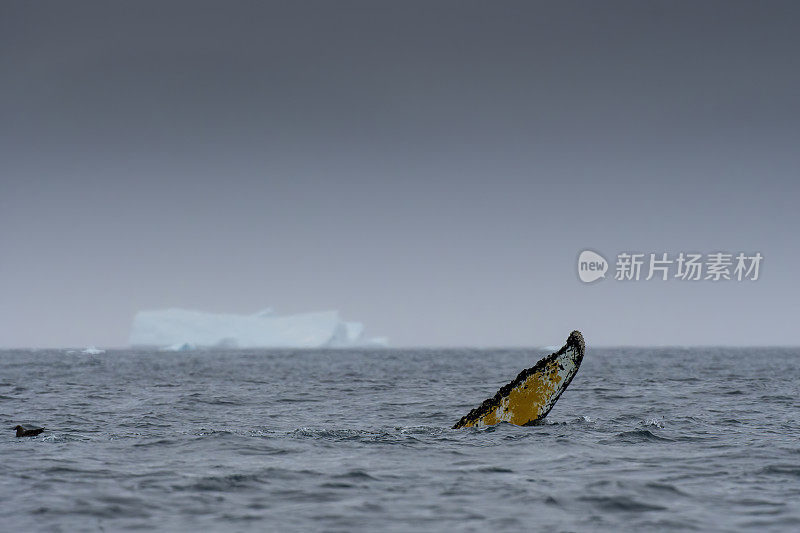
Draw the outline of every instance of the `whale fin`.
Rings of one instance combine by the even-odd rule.
[[[504,421],[517,425],[532,425],[541,420],[548,414],[577,372],[585,352],[585,344],[582,334],[576,330],[571,333],[565,345],[558,351],[540,360],[532,367],[524,370],[511,382],[500,389],[493,397],[486,400],[479,406],[460,419],[452,428],[456,429],[470,427],[482,427],[496,424]]]

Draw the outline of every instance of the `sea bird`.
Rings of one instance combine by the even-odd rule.
[[[17,425],[12,429],[16,430],[16,437],[27,437],[34,436],[38,435],[44,431],[44,427],[31,426],[27,425],[25,426],[21,425]]]

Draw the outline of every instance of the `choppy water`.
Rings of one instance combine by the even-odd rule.
[[[3,530],[66,531],[140,529],[233,531],[514,531],[553,528],[557,531],[634,530],[796,531],[800,526],[800,349],[593,349],[589,348],[580,371],[543,426],[450,430],[453,423],[539,357],[526,350],[249,351],[178,353],[114,351],[98,356],[48,351],[0,351],[0,421],[7,427],[0,435],[0,522]],[[27,422],[48,426],[40,437],[16,439],[10,427]]]

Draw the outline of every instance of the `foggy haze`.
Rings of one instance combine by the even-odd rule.
[[[800,344],[797,274],[800,185],[800,7],[794,2],[500,2],[2,2],[0,13],[0,346],[124,346],[136,311],[176,307],[215,312],[252,313],[271,305],[279,314],[337,308],[344,319],[365,322],[367,335],[387,335],[392,346],[524,346],[562,343],[572,329],[580,329],[590,345]],[[584,249],[597,250],[612,262],[618,252],[760,252],[764,257],[760,278],[753,282],[613,281],[582,284],[576,274],[576,257]]]

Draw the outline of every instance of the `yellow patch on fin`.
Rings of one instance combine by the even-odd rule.
[[[500,389],[493,397],[486,400],[478,407],[472,410],[454,425],[453,429],[468,427],[480,427],[492,425],[505,421],[517,425],[531,425],[543,419],[550,411],[576,374],[585,353],[585,344],[582,334],[576,330],[571,333],[565,345],[558,351],[540,360],[532,367],[524,370],[511,382]]]

